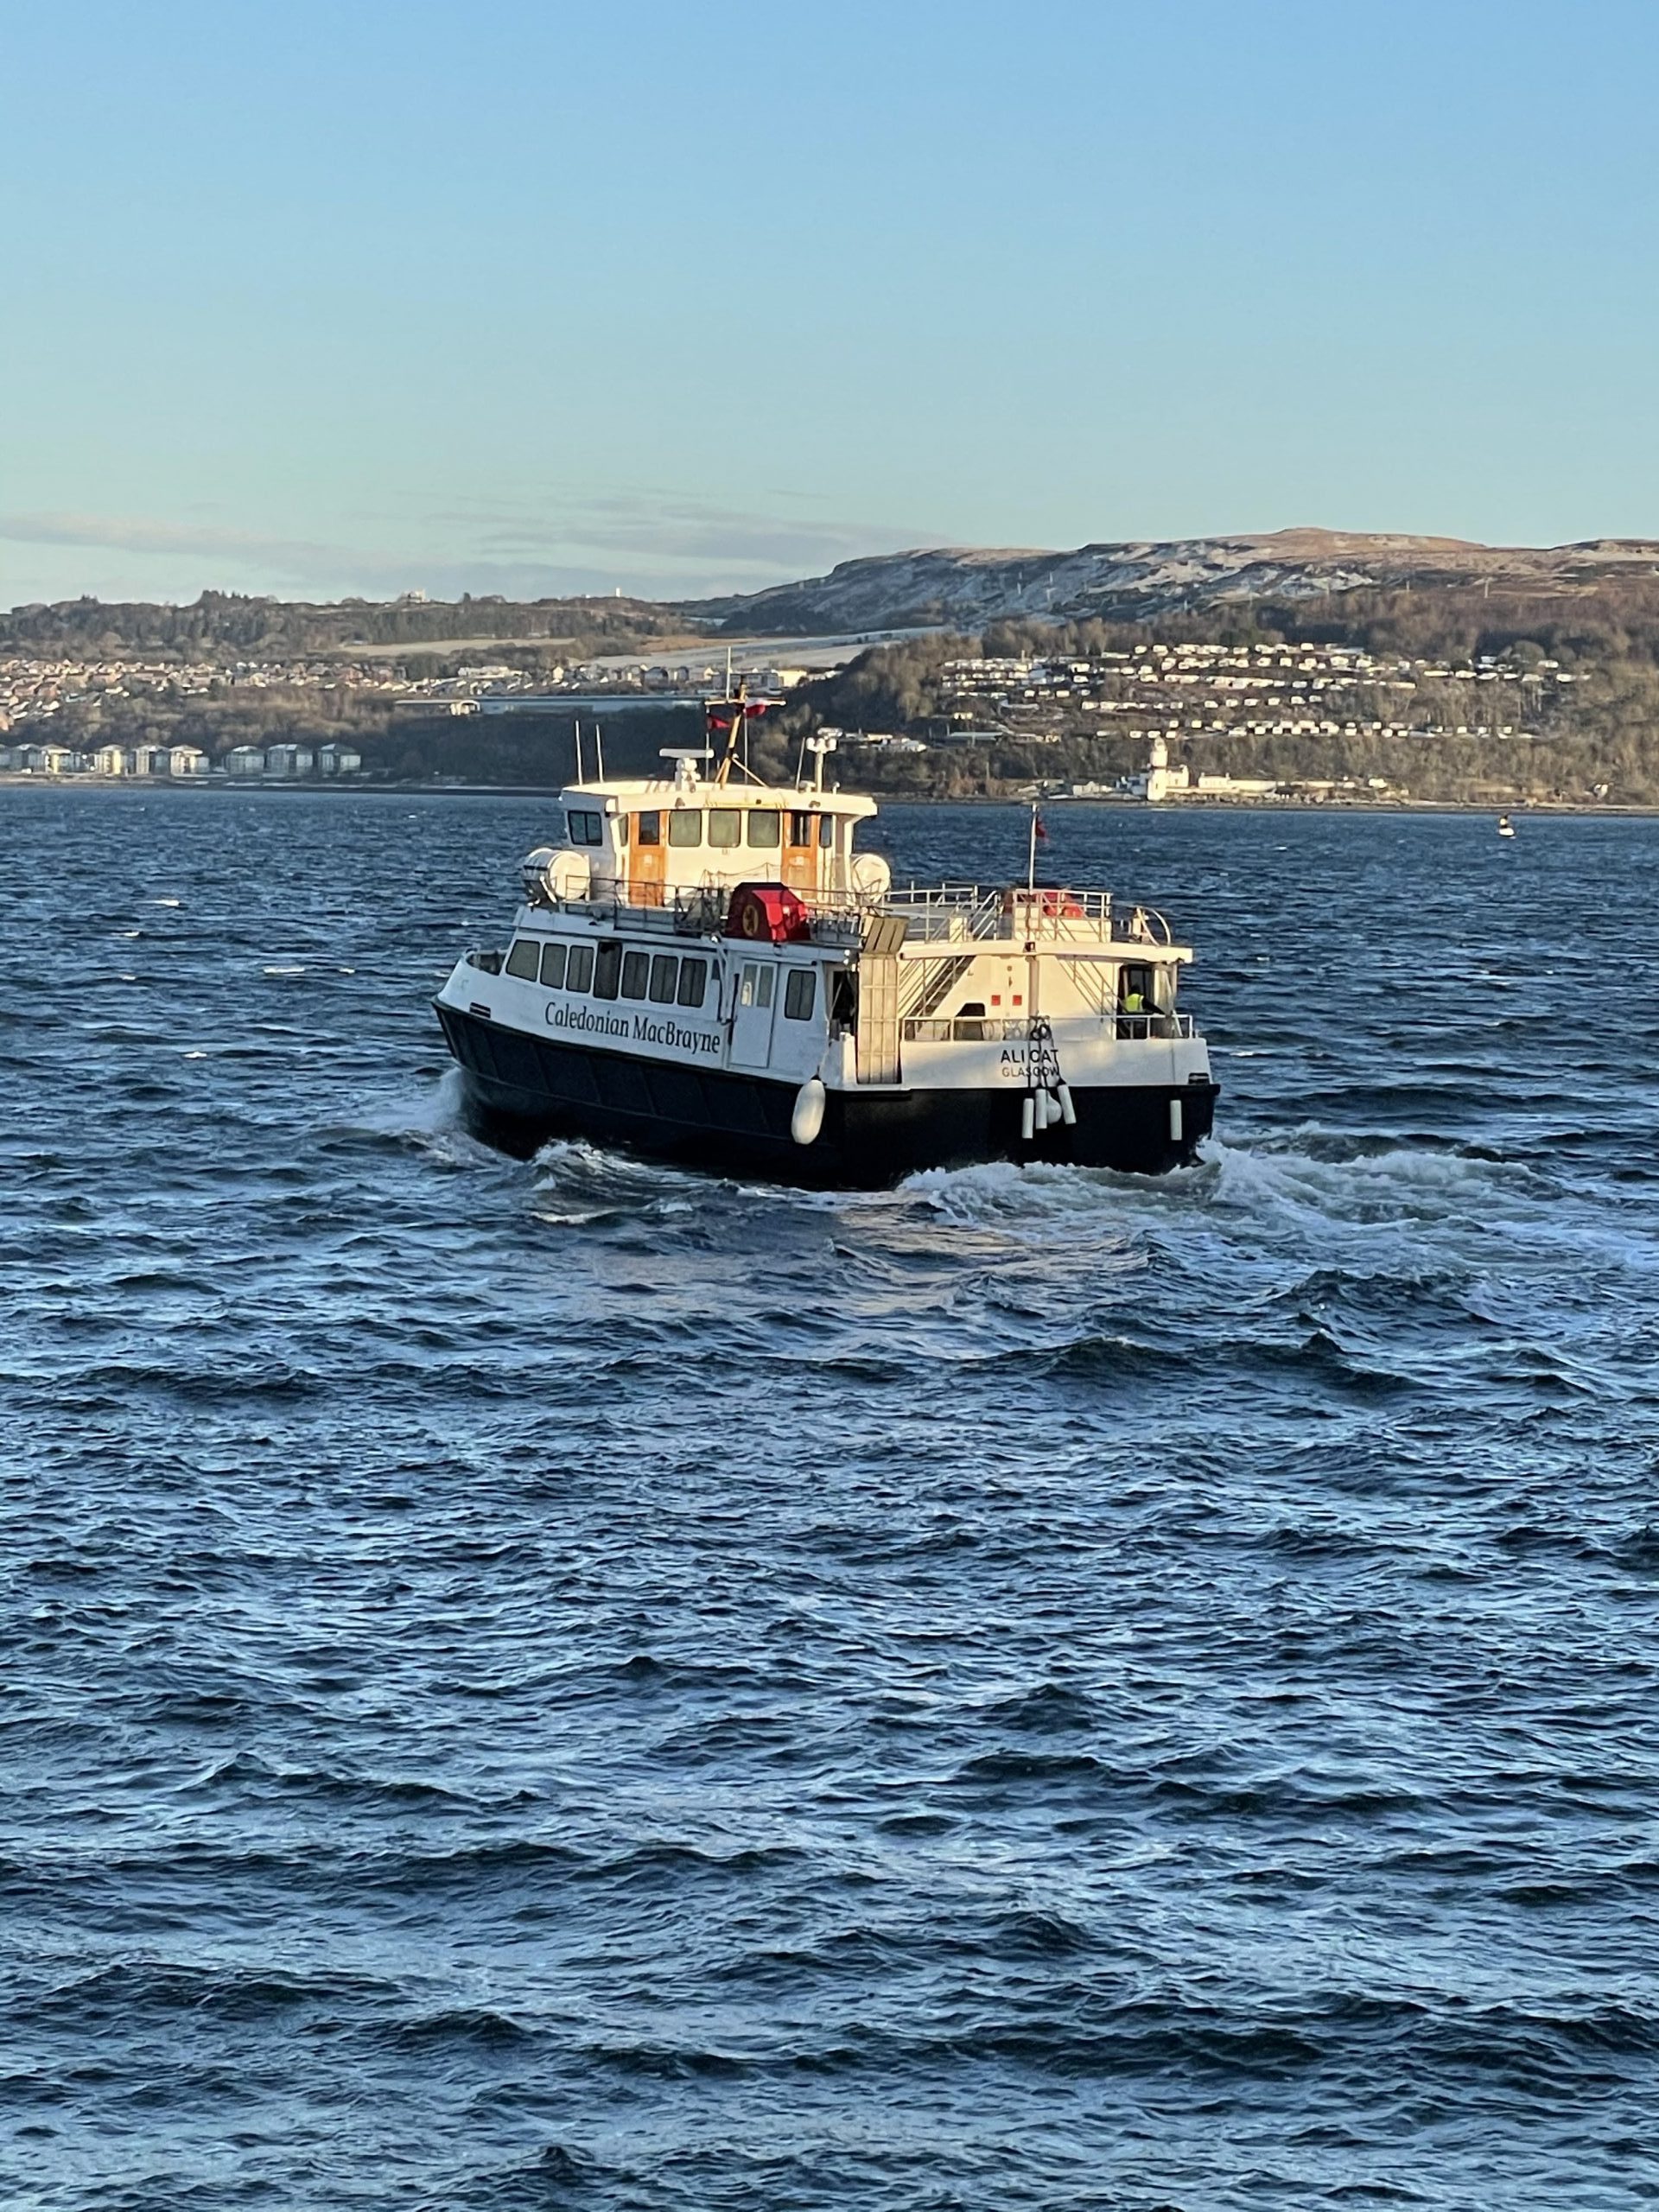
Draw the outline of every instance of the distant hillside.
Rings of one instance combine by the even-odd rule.
[[[360,648],[437,648],[461,641],[556,641],[579,657],[607,651],[626,651],[680,624],[673,611],[650,601],[610,598],[512,601],[493,597],[444,601],[405,598],[383,602],[358,600],[315,603],[206,591],[193,603],[104,602],[90,597],[0,611],[0,652],[88,658],[145,653],[211,661],[302,658]]]
[[[1002,621],[1149,620],[1247,609],[1255,604],[1348,603],[1348,620],[1371,594],[1467,596],[1471,589],[1514,601],[1536,594],[1561,605],[1652,587],[1659,579],[1659,542],[1608,539],[1551,549],[1491,548],[1449,538],[1302,530],[1158,543],[1098,543],[1068,551],[934,549],[842,562],[828,575],[741,595],[679,603],[613,598],[299,602],[209,591],[188,606],[78,600],[0,611],[0,653],[92,658],[139,654],[216,662],[474,645],[488,641],[558,646],[571,659],[645,649],[687,634],[836,635],[887,629],[948,628],[974,634]]]
[[[1448,585],[1571,594],[1607,583],[1659,575],[1659,542],[1608,540],[1551,549],[1492,548],[1452,539],[1296,529],[1268,534],[1167,542],[1093,544],[1071,552],[940,548],[840,563],[828,575],[746,595],[696,603],[683,611],[731,632],[787,635],[941,626],[971,632],[999,620],[1141,620],[1258,600],[1294,601],[1339,597],[1368,590],[1430,590]]]

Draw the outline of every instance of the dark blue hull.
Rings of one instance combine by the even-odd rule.
[[[436,1010],[452,1052],[462,1070],[467,1123],[483,1140],[524,1158],[553,1137],[588,1139],[721,1173],[829,1188],[882,1188],[921,1168],[962,1166],[996,1160],[1056,1161],[1154,1175],[1191,1162],[1212,1125],[1216,1084],[1073,1089],[1076,1125],[1054,1127],[1021,1141],[1021,1090],[828,1091],[822,1131],[810,1147],[794,1142],[790,1128],[798,1086],[755,1076],[642,1059],[579,1043],[546,1040],[439,1002]],[[1179,1137],[1172,1134],[1174,1102],[1179,1101]]]

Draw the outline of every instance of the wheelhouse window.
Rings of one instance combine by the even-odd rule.
[[[796,848],[810,846],[815,840],[815,817],[808,811],[792,810],[789,816],[788,843]]]
[[[780,817],[777,812],[758,810],[749,810],[747,820],[747,843],[752,849],[776,849],[780,844]]]
[[[667,1005],[674,1002],[677,981],[678,960],[675,956],[656,955],[652,959],[648,996],[653,1003]]]
[[[817,990],[817,970],[808,968],[794,968],[788,972],[785,983],[784,1010],[786,1018],[798,1020],[810,1020],[815,1010]]]
[[[1140,964],[1125,964],[1120,971],[1119,1002],[1120,1009],[1131,1014],[1152,1012],[1154,1003],[1154,976],[1150,966]]]
[[[602,941],[595,949],[593,995],[601,1000],[615,1000],[619,993],[622,961],[622,946],[615,939]]]
[[[599,847],[604,842],[603,817],[599,811],[573,809],[567,811],[568,835],[569,842],[577,846]]]
[[[671,847],[682,849],[700,847],[702,842],[702,811],[699,809],[680,809],[671,812],[668,817],[667,841]]]
[[[651,960],[651,956],[643,951],[630,950],[624,953],[621,978],[621,996],[632,1000],[644,999],[646,995]]]
[[[773,1001],[775,971],[771,965],[762,964],[758,967],[755,986],[753,1003],[762,1009],[770,1007]]]
[[[567,960],[567,948],[563,944],[550,942],[543,946],[540,967],[540,982],[545,987],[560,989],[564,985]]]
[[[733,808],[717,808],[709,810],[707,817],[709,846],[719,849],[734,849],[740,844],[742,820],[741,810]]]
[[[662,843],[662,817],[659,810],[641,811],[634,819],[634,842],[639,847],[657,847]]]
[[[569,992],[585,994],[591,990],[594,970],[594,948],[590,944],[576,944],[569,948],[565,979],[565,988]]]
[[[540,948],[536,939],[521,938],[515,941],[509,952],[505,964],[505,973],[522,979],[535,980],[538,973]]]
[[[836,836],[836,826],[833,817],[828,815],[822,815],[818,821],[818,842],[821,849],[827,851],[831,849]]]
[[[706,988],[708,962],[702,958],[687,957],[681,959],[677,990],[677,1003],[683,1007],[699,1007],[703,1004]]]

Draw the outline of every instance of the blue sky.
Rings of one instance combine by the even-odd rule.
[[[785,6],[271,0],[1,0],[0,605],[77,593],[188,599],[205,585],[287,593],[740,589],[913,543],[1066,545],[1318,524],[1529,543],[1659,533],[1659,6],[1398,0],[1385,8],[1271,0]]]

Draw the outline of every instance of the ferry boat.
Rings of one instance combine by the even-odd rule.
[[[463,955],[434,1003],[461,1074],[466,1120],[480,1137],[523,1158],[552,1137],[584,1138],[728,1173],[826,1187],[883,1187],[918,1169],[997,1160],[1062,1161],[1154,1175],[1190,1162],[1211,1127],[1217,1090],[1204,1039],[1176,1003],[1179,976],[1193,957],[1154,908],[1117,902],[1108,891],[1036,882],[1037,816],[1024,884],[895,886],[885,858],[855,849],[874,800],[823,784],[828,739],[809,740],[814,766],[793,785],[771,785],[747,775],[738,737],[759,702],[711,702],[709,723],[726,747],[672,751],[657,778],[576,779],[558,796],[556,840],[527,855],[510,942]]]

